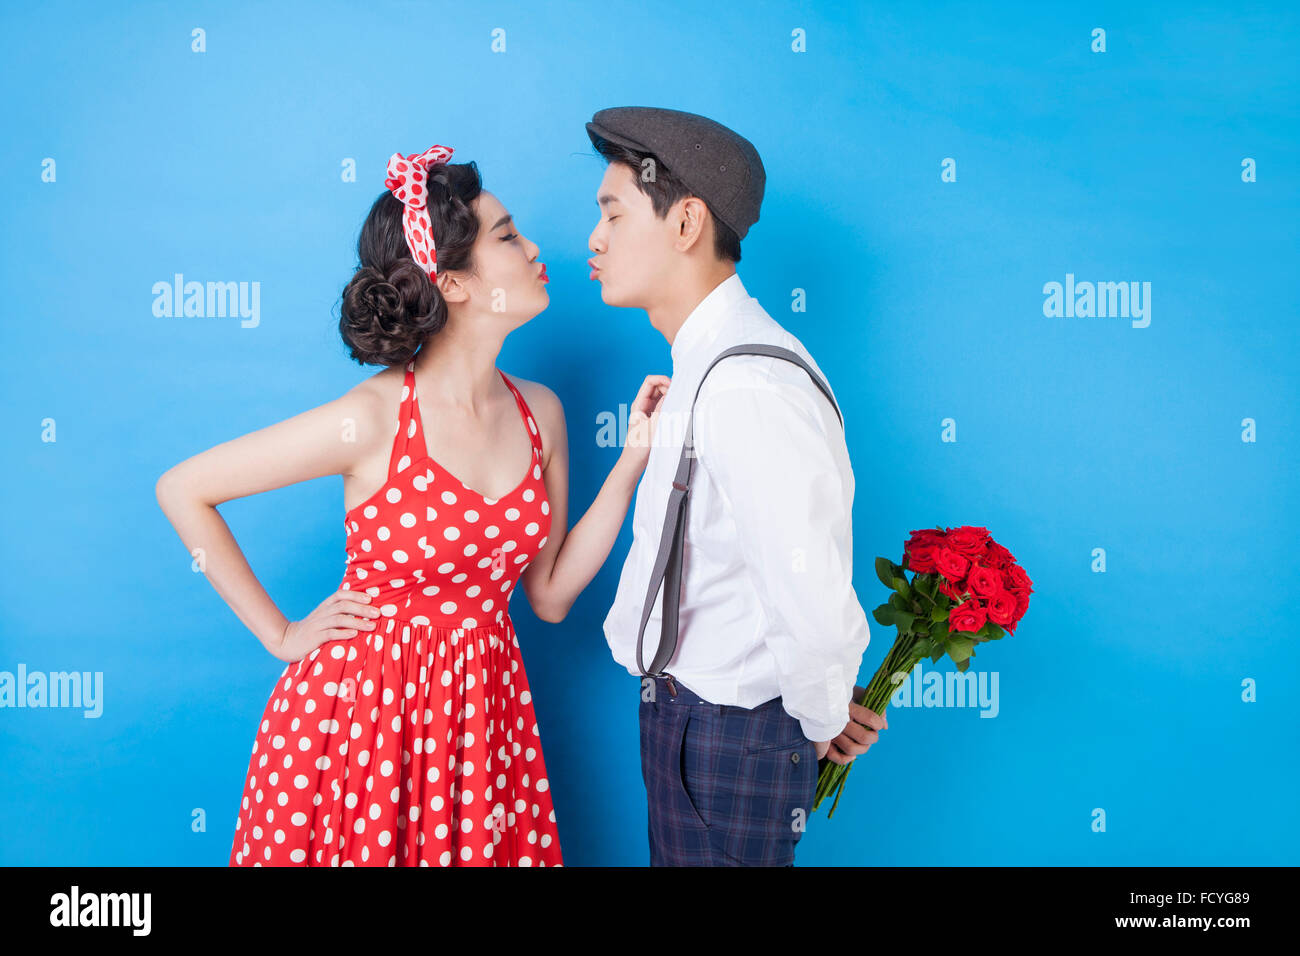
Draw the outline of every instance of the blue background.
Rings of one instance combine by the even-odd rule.
[[[960,5],[644,4],[223,3],[6,5],[0,27],[7,123],[0,147],[6,335],[1,669],[103,671],[107,709],[98,721],[73,710],[0,710],[0,863],[225,865],[256,724],[281,669],[199,573],[153,497],[156,477],[184,457],[331,400],[373,371],[348,360],[337,332],[338,297],[354,266],[356,232],[382,186],[387,155],[444,143],[473,161],[549,264],[551,306],[507,340],[498,365],[552,387],[565,405],[571,449],[571,522],[582,516],[619,451],[596,445],[597,415],[629,400],[644,374],[672,372],[667,344],[641,311],[606,308],[585,264],[603,166],[582,127],[600,107],[647,104],[705,113],[749,137],[767,166],[767,197],[738,269],[749,291],[818,358],[843,406],[855,474],[855,590],[868,612],[886,596],[871,567],[920,526],[982,524],[1017,555],[1036,587],[1018,635],[981,651],[971,667],[1000,672],[999,717],[960,708],[891,710],[891,727],[855,768],[833,821],[818,813],[798,848],[798,864],[1294,864],[1298,861],[1294,531],[1297,525],[1297,16],[1293,5]],[[611,660],[600,628],[630,541],[630,519],[608,562],[560,625],[539,622],[521,597],[512,606],[535,699],[566,865],[644,865],[648,859],[637,731],[637,680]],[[287,616],[303,617],[343,578],[342,484],[337,476],[226,503],[220,509],[259,578]],[[192,279],[260,282],[262,322],[153,316],[151,286],[179,272]],[[1151,282],[1151,326],[1135,330],[1125,318],[1045,318],[1042,285],[1070,273],[1079,280]],[[893,634],[874,621],[860,681],[881,662]],[[1107,29],[1107,52],[1090,51],[1092,28]],[[190,52],[193,27],[207,30],[207,52]],[[1258,182],[1241,181],[1242,158],[1257,160]],[[807,312],[791,312],[791,289],[807,290]],[[940,181],[943,158],[957,159],[957,182]],[[41,182],[43,158],[57,160],[57,183]],[[495,27],[506,29],[506,53],[490,52]],[[40,440],[45,418],[57,421],[58,442]],[[1243,418],[1257,422],[1257,442],[1241,441]],[[807,52],[791,51],[793,29],[806,30]],[[193,809],[206,810],[206,832],[191,832]],[[1257,681],[1257,703],[1242,702],[1244,680]],[[957,442],[940,440],[945,418],[956,421]],[[350,156],[359,181],[340,181]]]

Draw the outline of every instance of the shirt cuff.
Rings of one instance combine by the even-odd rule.
[[[849,722],[849,715],[846,707],[843,720],[827,724],[805,718],[799,721],[805,737],[811,741],[818,742],[824,742],[832,740],[840,735]]]

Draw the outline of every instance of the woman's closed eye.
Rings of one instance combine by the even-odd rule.
[[[508,235],[501,237],[501,241],[509,241],[519,237],[518,235],[513,233]]]

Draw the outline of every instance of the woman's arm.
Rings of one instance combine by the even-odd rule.
[[[542,436],[550,440],[549,454],[545,456],[543,476],[551,511],[551,529],[544,547],[525,571],[522,580],[530,605],[538,617],[552,623],[560,622],[605,562],[616,540],[648,458],[658,406],[670,382],[667,376],[654,375],[646,377],[629,412],[629,438],[589,509],[567,535],[568,451],[566,424],[561,403],[551,390],[535,383],[536,401],[530,403],[541,420]]]
[[[157,481],[156,494],[159,505],[176,530],[189,554],[198,559],[210,583],[243,622],[273,654],[290,623],[259,582],[216,506],[226,501],[332,474],[349,474],[356,463],[393,437],[382,427],[382,403],[374,389],[361,384],[341,397],[276,424],[214,446],[168,469]]]

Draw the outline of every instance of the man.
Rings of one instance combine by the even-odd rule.
[[[660,405],[651,453],[634,502],[633,541],[603,630],[615,659],[643,679],[640,721],[642,771],[647,790],[651,865],[791,865],[811,808],[821,758],[845,764],[867,750],[888,723],[850,698],[863,692],[854,683],[869,636],[866,616],[852,588],[851,509],[854,481],[837,409],[808,374],[820,371],[800,342],[774,321],[746,291],[735,271],[742,240],[759,215],[766,174],[754,146],[728,128],[696,114],[642,107],[599,110],[586,128],[595,148],[609,163],[596,197],[602,215],[589,240],[592,272],[608,305],[643,309],[671,346],[672,382]],[[660,546],[665,520],[693,399],[695,467],[685,521],[677,620],[680,639],[661,673],[644,669],[638,642]],[[748,342],[790,348],[809,368],[769,355],[729,355],[704,375],[718,352]],[[661,636],[663,616],[658,599],[643,631],[653,649]]]

